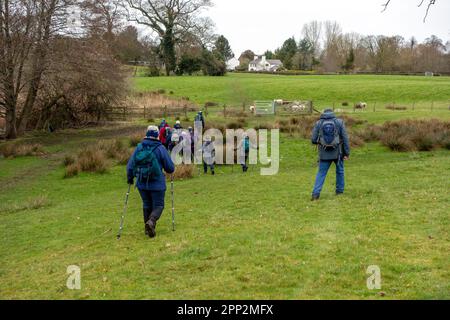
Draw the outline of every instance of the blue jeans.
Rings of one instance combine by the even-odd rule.
[[[144,211],[148,210],[151,211],[151,215],[155,217],[157,221],[161,217],[165,204],[165,191],[153,191],[138,189],[142,199]]]
[[[319,165],[319,170],[317,175],[315,184],[313,192],[313,196],[320,196],[326,177],[332,163],[334,162],[336,165],[336,193],[343,193],[345,186],[344,166],[344,162],[341,158],[340,160],[320,160]]]

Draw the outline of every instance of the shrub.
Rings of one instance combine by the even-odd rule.
[[[8,144],[4,144],[4,145],[0,147],[0,155],[2,155],[6,158],[11,158],[23,156],[36,156],[43,155],[46,153],[45,152],[42,145],[40,144],[26,144],[10,143]]]
[[[386,109],[390,110],[399,111],[403,111],[408,109],[407,107],[403,106],[388,105],[387,104]]]
[[[349,102],[345,101],[343,103],[342,101],[342,106],[349,106]]]
[[[218,104],[214,102],[206,102],[205,105],[205,107],[211,107],[218,106]]]
[[[429,151],[439,147],[445,147],[445,142],[450,133],[450,122],[446,122],[432,119],[433,120],[403,120],[395,122],[386,122],[380,129],[380,141],[386,146],[395,151]]]
[[[68,165],[65,170],[65,173],[64,178],[70,178],[78,175],[78,174],[80,170],[79,166],[77,163],[73,163],[73,164]]]
[[[75,163],[76,160],[74,156],[70,155],[66,155],[63,160],[63,164],[66,168],[67,167]]]
[[[108,168],[108,162],[103,151],[93,146],[82,149],[79,153],[77,163],[79,165],[80,171],[89,172],[101,173],[105,173]]]
[[[195,167],[194,165],[181,165],[176,167],[176,170],[173,175],[174,176],[174,180],[181,180],[190,179],[194,177]],[[170,179],[170,175],[167,175],[167,178]]]
[[[129,139],[129,146],[132,147],[137,147],[138,144],[142,142],[143,139],[143,135],[139,133],[134,133],[136,134],[131,135]]]

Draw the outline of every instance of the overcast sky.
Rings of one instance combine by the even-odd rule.
[[[450,0],[437,0],[435,5],[431,8],[426,23],[422,23],[426,7],[416,7],[420,0],[392,0],[387,10],[381,14],[382,4],[387,0],[226,0],[214,0],[215,6],[206,13],[216,23],[217,33],[225,35],[229,40],[233,50],[237,57],[246,49],[250,49],[258,54],[262,54],[268,49],[273,50],[280,46],[288,37],[295,36],[298,41],[303,24],[313,20],[323,21],[330,20],[335,20],[340,23],[344,32],[357,32],[364,35],[400,35],[408,39],[413,35],[420,41],[434,34],[446,41],[450,40]]]

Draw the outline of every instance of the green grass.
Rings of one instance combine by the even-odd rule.
[[[436,77],[432,78],[411,76],[369,76],[365,75],[321,76],[280,76],[231,73],[224,77],[203,77],[199,76],[167,77],[138,77],[133,79],[138,91],[144,91],[162,89],[173,91],[175,96],[187,96],[197,103],[202,104],[209,101],[223,104],[240,106],[243,101],[250,102],[255,100],[290,99],[296,99],[313,100],[319,106],[331,105],[334,101],[337,108],[344,100],[352,104],[361,101],[372,103],[377,102],[379,108],[389,103],[407,103],[411,108],[413,102],[423,104],[423,108],[430,109],[430,101],[441,102],[446,110],[450,103],[450,77]]]
[[[125,136],[141,123],[76,131],[70,130],[53,134],[35,134],[25,137],[24,141],[43,144],[48,155],[0,160],[0,229],[2,245],[0,249],[0,299],[276,299],[449,299],[450,223],[448,190],[450,178],[450,151],[444,150],[422,153],[393,153],[375,142],[354,150],[351,159],[346,165],[347,194],[339,198],[334,197],[334,172],[330,172],[320,203],[310,203],[310,195],[316,172],[316,153],[307,140],[281,135],[281,162],[279,175],[262,177],[256,167],[243,175],[239,167],[219,166],[215,177],[201,175],[175,184],[176,232],[171,232],[170,193],[166,195],[167,207],[158,227],[158,237],[152,241],[144,236],[140,200],[137,190],[132,191],[122,241],[116,241],[116,236],[126,190],[125,166],[116,166],[103,175],[84,173],[66,180],[61,162],[66,153],[75,153],[80,146],[103,139]],[[177,95],[188,95],[189,88],[194,88],[198,99],[215,100],[209,96],[221,93],[194,86],[196,82],[216,86],[216,81],[224,82],[247,78],[256,88],[260,86],[253,75],[231,75],[224,78],[165,78],[143,79],[150,90],[150,81],[157,88],[173,89]],[[425,110],[391,111],[382,109],[376,112],[368,111],[352,115],[375,123],[404,118],[439,118],[450,121],[449,111],[444,109],[429,112]],[[373,291],[366,288],[366,268],[378,264],[382,273],[382,289]],[[78,265],[81,269],[81,290],[73,291],[66,288],[68,265]],[[273,117],[247,118],[249,126],[274,121]],[[313,78],[260,76],[281,81],[309,81]],[[429,79],[394,77],[392,81],[411,81],[426,86]],[[439,85],[446,78],[435,78],[436,96],[449,89]],[[206,121],[226,121],[215,110]],[[368,81],[377,82],[376,78],[361,76]],[[189,82],[192,86],[184,87],[182,82]]]

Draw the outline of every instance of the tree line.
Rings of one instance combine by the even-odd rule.
[[[331,21],[322,22],[314,21],[303,26],[300,39],[298,40],[292,37],[284,41],[283,45],[273,52],[268,50],[264,53],[268,59],[281,59],[286,70],[295,70],[331,72],[415,73],[431,72],[438,73],[450,73],[450,41],[444,42],[443,40],[433,35],[421,42],[414,38],[406,39],[400,36],[370,35],[366,36],[356,33],[344,33],[341,27],[337,22]],[[253,60],[254,54],[251,50],[247,50],[241,56],[240,70],[247,70],[249,60]]]
[[[29,129],[44,129],[49,130],[99,121],[107,115],[110,108],[123,103],[127,90],[125,63],[142,60],[149,63],[149,74],[158,75],[161,69],[168,75],[201,72],[210,75],[223,75],[226,70],[225,61],[232,56],[231,49],[225,37],[215,36],[213,22],[201,14],[202,10],[212,4],[209,0],[154,0],[150,1],[132,0],[0,0],[0,120],[5,119],[6,125],[5,137],[12,140]],[[140,36],[136,24],[144,26],[146,36]]]

